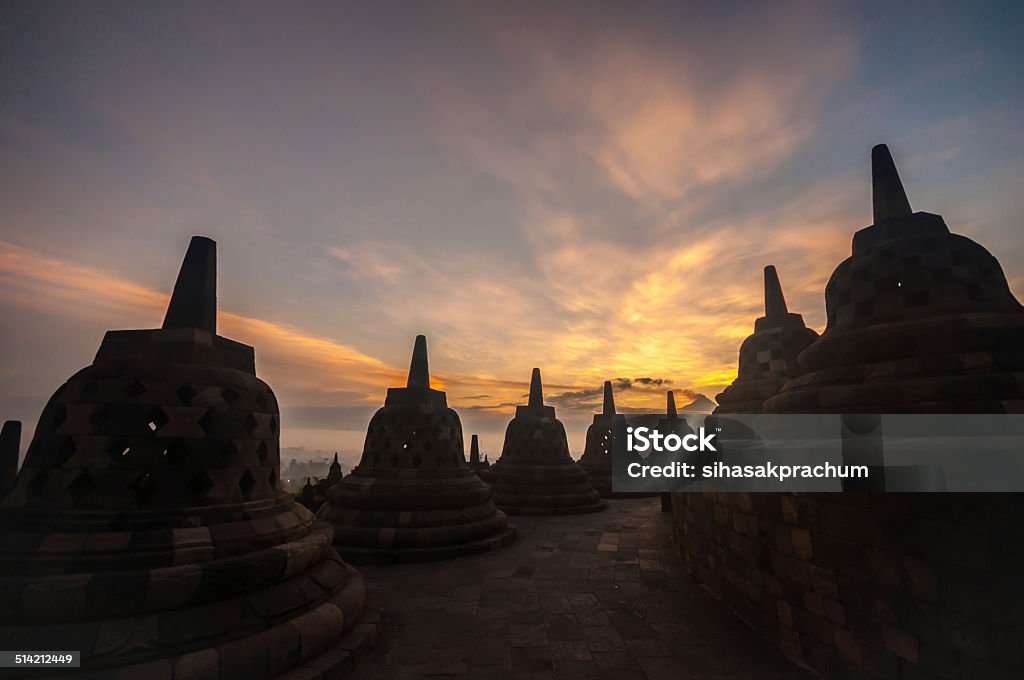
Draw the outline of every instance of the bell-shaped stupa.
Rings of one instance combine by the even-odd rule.
[[[544,405],[540,370],[533,368],[528,404],[517,406],[515,416],[507,427],[502,454],[485,477],[494,490],[497,505],[510,514],[523,515],[551,515],[576,514],[599,511],[608,506],[591,484],[587,474],[571,457],[564,427],[556,417],[554,407]]]
[[[1024,310],[1012,294],[999,263],[985,248],[968,238],[950,232],[940,215],[912,211],[888,148],[880,144],[872,150],[874,224],[855,233],[851,256],[837,266],[825,290],[827,327],[820,337],[799,355],[800,371],[765,406],[765,412],[784,413],[1003,413],[1024,411]]]
[[[491,467],[489,461],[481,460],[478,435],[474,434],[471,436],[470,457],[468,463],[471,469],[479,473]]]
[[[616,413],[611,381],[605,381],[603,391],[603,404],[602,413],[594,415],[593,422],[587,431],[584,452],[578,463],[589,475],[591,483],[601,496],[606,498],[613,497],[612,486],[614,451],[619,447],[619,455],[623,456],[625,452],[626,424],[624,416]]]
[[[17,481],[0,509],[0,639],[8,650],[80,650],[82,665],[66,675],[76,678],[180,677],[235,678],[306,677],[311,668],[335,676],[352,665],[352,655],[371,639],[366,625],[357,625],[365,604],[364,579],[331,548],[331,531],[279,485],[279,410],[273,391],[255,375],[253,348],[217,335],[215,242],[195,236],[189,246],[161,329],[107,332],[92,364],[72,376],[51,398],[42,413]]]
[[[764,268],[765,315],[755,320],[754,333],[745,339],[740,348],[737,379],[715,398],[719,404],[714,413],[762,413],[764,402],[775,395],[790,377],[798,372],[797,355],[817,338],[819,334],[805,326],[802,316],[788,311],[777,272],[773,265]]]
[[[328,490],[328,500],[318,513],[335,527],[335,542],[344,556],[355,561],[391,562],[441,559],[498,549],[514,540],[515,530],[508,526],[506,515],[494,506],[491,489],[471,470],[465,459],[461,422],[456,412],[447,406],[445,392],[430,388],[426,339],[417,335],[406,388],[388,388],[385,405],[371,418],[360,462],[345,479]]]
[[[658,420],[656,430],[665,437],[671,434],[681,437],[695,433],[686,418],[679,416],[676,406],[673,391],[667,391],[666,416]],[[644,462],[650,465],[667,465],[682,460],[681,451],[673,453],[664,448],[663,450],[650,452]]]

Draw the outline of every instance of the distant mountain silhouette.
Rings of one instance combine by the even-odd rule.
[[[698,394],[694,400],[688,404],[680,408],[679,410],[685,412],[710,413],[716,406],[715,402],[710,399],[706,396],[702,394]]]

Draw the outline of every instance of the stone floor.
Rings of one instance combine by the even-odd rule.
[[[808,680],[811,676],[790,663],[719,604],[686,573],[671,547],[669,516],[660,512],[658,498],[611,501],[608,511],[586,515],[545,518],[513,518],[520,534],[517,542],[502,551],[446,562],[415,565],[361,567],[378,606],[383,607],[383,630],[372,658],[363,661],[352,677],[358,680],[375,680],[445,676],[494,679],[597,678],[665,680],[788,679]]]

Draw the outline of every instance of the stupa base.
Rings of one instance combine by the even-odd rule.
[[[510,544],[515,540],[517,533],[515,527],[506,527],[501,531],[488,537],[465,543],[417,548],[376,548],[341,546],[334,547],[347,562],[354,564],[371,564],[378,565],[437,561],[485,553],[498,550]]]
[[[584,514],[603,511],[609,506],[602,499],[585,504],[579,505],[531,505],[527,504],[519,506],[505,504],[499,501],[499,506],[506,514],[514,516],[556,516]]]

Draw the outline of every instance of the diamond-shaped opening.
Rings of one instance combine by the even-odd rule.
[[[163,453],[169,466],[173,468],[179,466],[189,455],[188,447],[181,440],[175,439],[168,444]]]
[[[255,480],[250,471],[246,468],[238,483],[240,489],[244,500],[249,501],[255,485]]]
[[[229,404],[233,404],[238,401],[242,396],[232,388],[227,388],[221,391],[221,395],[224,401]]]
[[[268,476],[268,482],[272,490],[276,490],[277,480],[278,482],[277,470],[273,468]]]
[[[212,481],[205,472],[201,472],[188,481],[186,485],[187,490],[197,497],[202,499],[207,494],[214,485]]]
[[[266,403],[267,403],[265,395],[262,393],[257,393],[255,400],[256,404],[262,409],[266,409]]]
[[[164,412],[162,408],[155,408],[149,412],[147,426],[150,432],[156,433],[160,428],[167,424],[169,420]]]
[[[83,470],[72,482],[67,488],[72,498],[73,507],[79,505],[96,487],[95,483],[90,474],[87,470]]]
[[[419,468],[423,461],[423,460],[419,453],[416,453],[413,457],[411,461],[415,467]]]
[[[246,414],[246,416],[243,422],[244,427],[250,432],[254,430],[258,426],[258,422],[254,415],[251,412]]]
[[[138,505],[145,505],[152,497],[155,493],[158,485],[149,473],[143,473],[132,485],[133,492]]]
[[[272,416],[269,425],[271,433],[276,435],[278,426],[277,419],[276,417]]]
[[[143,394],[146,390],[145,386],[141,382],[136,380],[128,386],[126,387],[125,392],[126,396],[133,399]]]
[[[396,468],[399,464],[400,460],[398,455],[397,454],[393,454],[390,459],[391,466]]]
[[[209,434],[216,421],[216,416],[213,415],[213,409],[208,409],[206,413],[198,420],[199,426],[203,428],[203,431]]]
[[[198,393],[192,385],[186,384],[180,387],[176,392],[176,396],[182,404],[189,404]]]
[[[257,455],[261,464],[265,463],[267,457],[269,452],[266,441],[261,441],[257,448]]]

